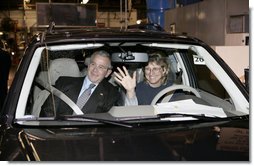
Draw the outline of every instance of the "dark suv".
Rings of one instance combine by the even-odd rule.
[[[75,161],[205,161],[249,161],[249,94],[245,87],[223,60],[204,42],[192,37],[172,35],[165,32],[142,30],[133,30],[85,29],[64,29],[58,30],[50,29],[34,36],[25,52],[14,79],[4,106],[1,112],[0,141],[0,159],[10,161],[14,160]],[[144,80],[143,74],[150,52],[160,51],[170,65],[170,78],[174,84],[158,93],[150,104],[126,106],[123,103],[101,113],[84,113],[61,91],[55,87],[55,82],[61,76],[76,77],[82,77],[86,75],[90,57],[94,51],[99,49],[107,51],[111,56],[114,72],[117,67],[126,66],[130,76],[136,70],[137,83]],[[59,117],[55,116],[55,98],[61,100],[73,110],[73,114]],[[52,112],[51,116],[41,116],[42,107],[47,98],[51,98],[51,102],[47,103],[50,107]],[[171,95],[174,90],[182,90],[184,95],[177,100],[169,101]],[[124,90],[115,80],[112,74],[107,80],[124,95]]]

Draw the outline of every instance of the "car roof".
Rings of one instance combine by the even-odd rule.
[[[156,31],[165,31],[159,24],[155,23],[146,23],[142,24],[138,24],[130,25],[129,24],[128,29],[140,29],[144,30],[144,29]]]
[[[171,34],[166,32],[135,29],[128,29],[124,30],[116,28],[86,28],[70,29],[60,28],[62,29],[57,29],[45,31],[37,35],[37,40],[38,42],[38,37],[40,37],[40,41],[45,43],[58,42],[63,40],[66,42],[83,40],[86,41],[92,40],[91,41],[97,40],[95,41],[107,41],[105,40],[114,41],[118,41],[123,39],[125,41],[148,41],[146,42],[153,41],[182,43],[199,45],[202,43],[199,39],[192,37],[183,35]]]

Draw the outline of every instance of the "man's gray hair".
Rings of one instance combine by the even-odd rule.
[[[100,51],[95,51],[91,56],[91,62],[93,60],[94,56],[98,55],[99,56],[105,57],[109,59],[110,63],[108,67],[110,69],[112,69],[113,68],[111,64],[111,57],[109,53],[103,50],[98,50]]]

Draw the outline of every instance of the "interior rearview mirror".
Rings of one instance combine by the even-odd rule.
[[[111,58],[112,60],[112,62],[144,62],[142,63],[148,62],[148,55],[147,53],[133,52],[130,51],[126,52],[121,52],[113,53]]]

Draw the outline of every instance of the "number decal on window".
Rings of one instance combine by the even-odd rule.
[[[203,58],[197,55],[193,55],[193,60],[195,65],[205,65],[205,62]]]

